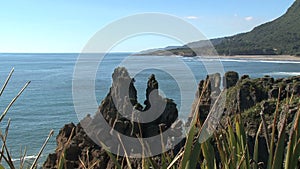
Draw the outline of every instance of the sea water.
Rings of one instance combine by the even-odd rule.
[[[55,137],[64,124],[72,122],[76,124],[79,120],[74,108],[72,96],[72,82],[75,65],[79,55],[75,53],[67,54],[26,54],[8,54],[4,53],[0,55],[0,85],[1,87],[11,69],[15,68],[13,75],[7,86],[6,90],[0,98],[0,112],[1,114],[11,100],[16,96],[18,92],[27,81],[31,81],[29,86],[15,103],[1,123],[1,128],[4,132],[8,119],[11,118],[11,123],[8,136],[8,146],[17,164],[20,156],[21,149],[27,148],[27,158],[34,158],[38,152],[51,129],[55,130],[55,136],[51,138],[43,153],[39,163],[43,163],[47,155],[54,152],[56,145]],[[220,60],[225,71],[233,70],[239,72],[240,75],[247,74],[254,78],[269,75],[278,78],[296,75],[300,75],[300,62],[288,61],[268,61],[256,60],[234,59],[222,59]],[[173,76],[159,69],[147,69],[139,72],[135,77],[135,85],[138,91],[138,99],[141,104],[145,99],[145,93],[148,78],[151,74],[155,74],[161,91],[167,97],[173,99],[176,104],[180,107],[181,99],[180,88]],[[130,55],[129,53],[112,53],[106,55],[100,64],[95,79],[95,93],[99,104],[105,97],[108,92],[111,85],[111,76],[114,69],[119,65],[122,60]],[[197,82],[206,77],[207,73],[205,67],[202,63],[201,57],[180,57],[192,71]],[[179,58],[172,56],[130,56],[143,63],[143,59],[147,58],[147,62],[150,58],[154,61],[158,59],[164,59],[164,57],[170,57]],[[180,117],[187,117],[190,111],[180,112]],[[194,100],[194,95],[196,91],[190,91],[190,101]],[[214,63],[216,59],[205,59],[206,63]],[[142,68],[143,64],[132,65],[138,69]],[[185,73],[178,70],[177,74]],[[185,77],[185,74],[180,75]]]

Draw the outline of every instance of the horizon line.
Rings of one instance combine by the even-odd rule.
[[[0,54],[80,54],[84,52],[82,52],[0,52]],[[96,54],[111,53],[139,53],[137,52],[121,52],[115,51],[117,52],[90,52],[86,54]]]

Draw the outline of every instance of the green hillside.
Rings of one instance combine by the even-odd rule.
[[[219,55],[296,55],[300,56],[300,0],[296,0],[294,3],[287,11],[284,15],[270,22],[261,25],[256,27],[251,31],[246,33],[238,34],[233,36],[215,39],[211,39],[212,44],[214,45]],[[188,56],[194,56],[197,54],[190,49],[191,48],[201,50],[207,50],[203,45],[206,41],[198,41],[187,44],[181,47],[170,49],[167,48],[154,51],[144,54],[157,55],[169,55],[172,53],[177,55]],[[202,52],[206,54],[206,51]],[[209,50],[207,53],[209,56]]]
[[[300,55],[300,0],[296,0],[295,2],[288,10],[284,15],[273,21],[266,23],[255,28],[251,31],[247,33],[240,34],[230,37],[225,38],[221,43],[215,46],[220,55],[230,55],[253,54],[283,54]]]

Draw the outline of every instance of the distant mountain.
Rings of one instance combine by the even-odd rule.
[[[270,22],[261,25],[254,28],[252,31],[224,38],[212,39],[211,42],[215,47],[219,55],[300,55],[300,0],[296,0],[293,4],[287,11],[284,15]],[[193,42],[178,48],[174,49],[162,49],[157,51],[153,51],[147,54],[157,54],[170,53],[177,54],[185,56],[193,56],[197,54],[190,49],[200,48],[204,48],[207,41],[200,41],[196,42]]]

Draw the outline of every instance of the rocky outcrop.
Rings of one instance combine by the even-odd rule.
[[[215,101],[221,92],[220,85],[221,87],[221,75],[218,73],[214,74],[208,75],[207,76],[205,80],[201,80],[198,86],[198,90],[197,90],[195,99],[192,106],[191,113],[191,117],[194,112],[198,112],[200,120],[203,121],[204,121],[208,114],[210,110],[212,105]],[[198,108],[197,106],[198,104]]]
[[[261,78],[252,79],[247,75],[243,75],[240,79],[237,72],[230,71],[225,73],[222,83],[221,80],[220,74],[216,74],[208,75],[205,80],[201,80],[198,86],[198,90],[190,113],[194,113],[198,109],[200,119],[203,121],[208,114],[212,105],[217,98],[221,91],[220,86],[221,82],[223,85],[223,88],[226,89],[226,104],[224,112],[228,115],[232,115],[242,113],[263,101],[273,100],[278,98],[283,101],[285,98],[293,96],[294,97],[300,96],[300,76],[297,76],[286,78],[275,79],[269,76],[265,76]],[[268,113],[275,107],[271,105],[272,109],[266,108]],[[198,103],[198,107],[196,106]]]
[[[227,96],[227,106],[226,106],[228,114],[234,114],[243,112],[248,109],[263,101],[263,100],[276,99],[278,98],[282,100],[288,97],[295,96],[299,96],[300,94],[299,89],[299,85],[300,77],[298,76],[288,78],[276,79],[268,76],[262,77],[264,78],[251,79],[248,77],[243,76],[236,84],[235,86],[228,88]]]
[[[55,153],[49,155],[42,168],[56,168],[60,161],[62,154],[64,157],[65,165],[69,168],[84,168],[82,162],[87,166],[94,165],[93,168],[109,169],[114,167],[114,162],[107,154],[103,148],[88,136],[101,136],[101,142],[109,142],[116,146],[120,143],[112,139],[113,132],[105,131],[106,128],[100,119],[104,118],[106,123],[113,129],[124,135],[135,138],[147,138],[158,135],[165,130],[170,129],[172,136],[182,139],[182,124],[180,121],[176,121],[178,116],[178,111],[174,102],[170,99],[161,97],[158,92],[158,82],[155,77],[155,74],[150,76],[147,84],[145,106],[144,108],[137,100],[137,91],[134,85],[135,80],[129,76],[129,74],[125,68],[120,67],[115,70],[112,76],[112,85],[106,97],[101,103],[97,112],[93,117],[89,115],[82,120],[76,127],[73,123],[65,125],[60,131],[56,139],[57,143],[57,147]],[[132,166],[137,166],[134,168],[140,168],[141,163],[141,159],[131,159]],[[150,122],[144,121],[148,118],[154,118],[154,120]],[[160,145],[161,143],[161,139],[155,141]],[[180,144],[175,150],[181,148]],[[173,144],[169,140],[167,144]],[[154,157],[153,157],[154,160],[160,160]],[[120,158],[120,162],[122,162],[122,158]],[[140,145],[132,145],[136,146]]]
[[[232,120],[235,115],[240,114],[246,131],[248,133],[247,140],[251,157],[253,154],[254,141],[263,115],[267,126],[267,131],[262,131],[258,137],[260,153],[259,153],[258,157],[263,164],[267,164],[268,156],[268,151],[264,133],[267,132],[270,137],[271,131],[278,100],[279,99],[278,113],[279,111],[277,131],[279,131],[284,115],[287,114],[287,123],[289,127],[286,132],[288,132],[296,114],[300,108],[299,104],[300,96],[299,88],[300,76],[296,76],[287,78],[275,79],[269,76],[265,76],[261,78],[251,79],[248,75],[244,75],[239,79],[238,73],[234,72],[227,72],[224,77],[222,83],[226,91],[226,104],[223,115],[219,120],[220,128],[226,128],[227,124],[233,122]],[[219,74],[214,74],[212,75],[208,75],[206,79],[200,81],[193,105],[191,115],[195,112],[199,112],[199,120],[203,123],[206,119],[209,112],[217,97],[220,92]],[[288,99],[289,105],[285,106]],[[275,135],[276,139],[278,134],[276,131]]]
[[[224,79],[223,84],[224,88],[229,88],[235,86],[239,79],[239,77],[238,73],[233,71],[228,71],[230,72],[226,72],[224,76]]]
[[[150,138],[157,135],[166,130],[171,131],[171,137],[182,139],[182,122],[177,120],[178,112],[176,105],[171,99],[164,98],[158,94],[159,84],[154,75],[150,75],[147,83],[146,98],[144,102],[144,106],[138,102],[137,95],[137,91],[134,85],[135,80],[129,76],[129,74],[125,68],[116,68],[112,76],[112,85],[107,95],[100,105],[97,112],[92,116],[89,115],[82,120],[80,124],[74,125],[73,123],[67,124],[61,129],[56,139],[57,143],[57,147],[54,153],[49,155],[42,168],[56,168],[63,158],[66,168],[85,168],[82,166],[104,169],[116,167],[114,161],[103,148],[88,136],[101,136],[102,141],[110,142],[114,145],[120,145],[120,143],[112,138],[113,132],[107,132],[104,125],[107,124],[113,129],[131,138]],[[225,85],[223,90],[226,90],[226,103],[220,124],[225,128],[227,123],[235,114],[241,114],[242,116],[245,128],[248,134],[248,144],[251,151],[254,145],[254,141],[261,119],[261,114],[263,115],[268,126],[268,132],[270,132],[275,110],[276,110],[277,98],[279,98],[279,119],[288,111],[287,123],[290,124],[299,107],[300,91],[300,76],[278,79],[267,76],[260,78],[252,79],[247,75],[240,76],[235,72],[227,72],[223,78],[218,74],[208,75],[205,80],[200,81],[194,102],[191,109],[192,113],[199,112],[199,120],[203,122],[207,117],[213,104],[217,99],[220,94],[222,89],[221,84]],[[133,158],[129,160],[133,168],[141,168],[141,159]],[[172,141],[167,143],[173,145],[173,154],[177,153],[179,149],[183,147],[185,140],[183,139],[176,147]],[[267,152],[263,133],[261,132],[259,149],[264,150]],[[259,153],[259,159],[264,162],[268,159],[267,154]],[[293,96],[289,106],[286,110],[285,103],[285,98]],[[150,158],[158,164],[162,161],[158,156]],[[126,166],[127,161],[120,157],[118,160]],[[157,139],[157,144],[161,145],[161,140]],[[146,121],[154,117],[154,120]],[[134,148],[131,152],[135,153]],[[105,121],[101,121],[102,117]]]

